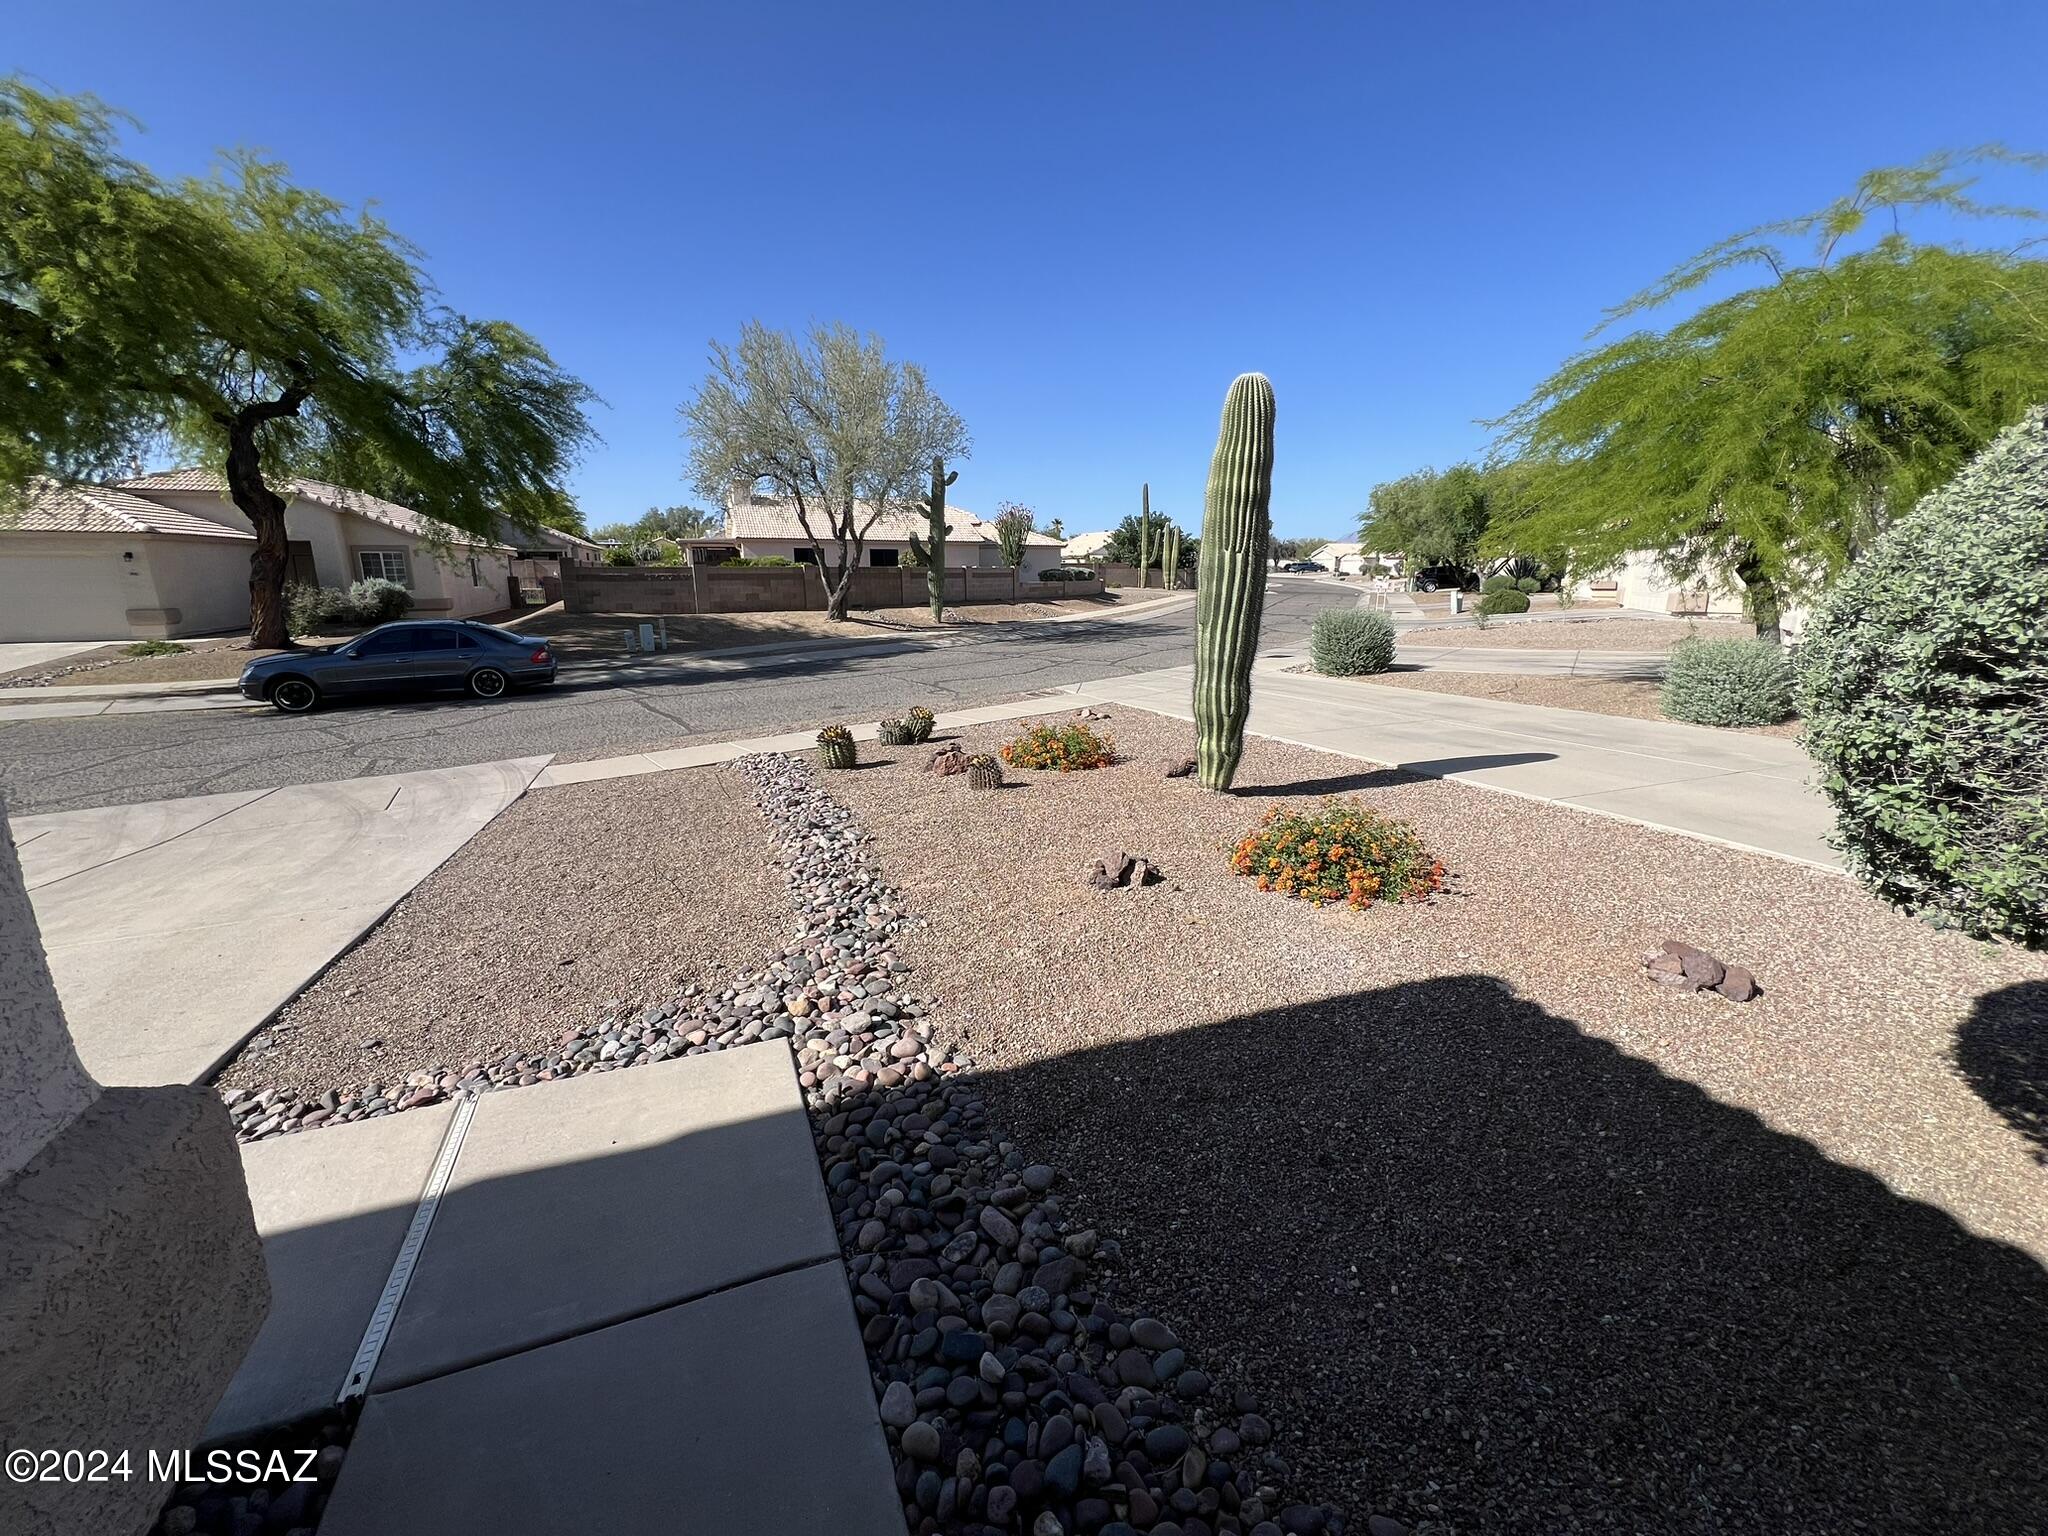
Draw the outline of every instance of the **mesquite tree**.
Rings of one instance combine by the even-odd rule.
[[[2048,264],[2024,248],[1975,250],[1913,242],[1903,231],[1911,214],[2040,218],[2034,212],[1978,202],[1962,167],[1986,158],[2048,167],[2048,158],[1989,150],[1865,174],[1853,193],[1808,216],[1767,225],[1713,246],[1610,314],[1609,322],[1668,304],[1737,269],[1761,268],[1768,280],[1707,304],[1661,333],[1639,331],[1569,360],[1503,421],[1502,453],[1526,473],[1506,506],[1495,506],[1481,550],[1538,557],[1555,568],[1598,571],[1631,551],[1653,551],[1676,579],[1739,581],[1761,637],[1777,639],[1782,605],[1824,586],[1894,519],[2048,393]],[[1813,255],[1802,261],[1788,242],[1809,242]],[[1879,238],[1853,250],[1860,233],[1874,227]]]
[[[38,478],[89,479],[128,473],[145,452],[168,444],[218,467],[228,496],[252,527],[250,643],[286,646],[287,482],[301,473],[397,500],[458,531],[492,535],[502,516],[522,525],[582,526],[564,482],[579,450],[594,437],[585,412],[595,397],[516,326],[465,318],[437,305],[412,247],[376,219],[290,182],[282,166],[245,155],[229,157],[214,179],[167,182],[119,153],[116,117],[92,98],[51,96],[14,80],[0,82],[0,518]]]
[[[681,410],[691,444],[690,463],[697,486],[707,496],[765,483],[791,504],[828,584],[827,619],[843,621],[867,535],[884,513],[909,509],[934,459],[964,459],[971,444],[961,419],[932,391],[920,366],[888,360],[881,339],[838,324],[814,326],[802,340],[748,321],[735,348],[712,342],[710,376]]]
[[[1213,790],[1228,790],[1238,767],[1251,695],[1251,669],[1260,633],[1270,539],[1270,497],[1274,452],[1275,401],[1271,383],[1254,372],[1235,379],[1227,396],[1207,487],[1197,580],[1197,625],[1193,704],[1197,732],[1199,782]]]

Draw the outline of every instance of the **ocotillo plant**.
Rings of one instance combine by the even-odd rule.
[[[1193,695],[1199,781],[1211,790],[1228,790],[1239,764],[1251,694],[1251,671],[1260,629],[1270,540],[1270,497],[1274,450],[1275,397],[1268,379],[1253,372],[1236,378],[1227,395],[1207,486],[1197,577],[1197,637]]]
[[[943,457],[934,457],[931,463],[930,491],[923,501],[928,523],[928,537],[922,540],[914,531],[909,538],[913,555],[926,565],[931,614],[935,624],[943,621],[945,588],[946,488],[957,480],[957,472],[945,472]]]
[[[1141,513],[1137,564],[1141,589],[1147,585],[1147,573],[1151,557],[1150,538],[1149,483],[1145,483],[1141,490]]]

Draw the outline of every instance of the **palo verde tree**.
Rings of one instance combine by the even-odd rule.
[[[910,513],[933,461],[966,458],[971,444],[961,419],[932,391],[919,365],[890,361],[879,338],[839,324],[814,326],[802,340],[749,321],[734,349],[713,341],[710,374],[681,410],[690,444],[690,464],[698,489],[708,496],[765,483],[790,503],[827,579],[828,619],[843,620],[867,535],[883,515]]]
[[[0,464],[0,497],[16,503],[39,478],[97,479],[124,471],[147,451],[169,445],[219,468],[228,496],[253,527],[250,640],[261,647],[286,646],[287,494],[292,476],[309,474],[403,502],[454,530],[490,534],[503,517],[524,525],[581,526],[563,480],[592,433],[585,411],[595,397],[515,325],[470,319],[438,306],[413,248],[373,217],[291,183],[282,165],[234,154],[211,179],[166,182],[119,152],[116,117],[92,98],[50,96],[14,80],[0,82]]]
[[[1761,637],[1776,640],[1782,606],[1823,586],[1893,520],[2048,393],[2048,263],[2018,249],[1969,249],[1913,241],[1904,230],[1912,215],[2038,219],[2033,210],[1979,202],[1965,168],[1988,160],[2048,167],[2048,158],[1986,149],[1865,174],[1851,194],[1810,215],[1763,226],[1712,246],[1609,314],[1606,324],[1668,305],[1734,273],[1760,271],[1765,281],[1709,301],[1662,332],[1640,330],[1572,358],[1501,422],[1499,451],[1522,461],[1528,494],[1494,515],[1484,546],[1538,555],[1554,566],[1596,570],[1632,551],[1653,551],[1676,579],[1740,583]]]

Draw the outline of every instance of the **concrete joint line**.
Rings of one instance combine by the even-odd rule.
[[[217,814],[158,841],[142,845],[94,865],[70,872],[51,880],[28,886],[30,892],[41,890],[81,876],[103,870],[127,859],[168,845],[261,802],[278,792],[277,786],[261,792],[252,799],[222,810]]]

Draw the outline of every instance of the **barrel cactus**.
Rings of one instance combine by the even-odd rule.
[[[921,744],[929,739],[936,725],[935,713],[924,705],[910,707],[903,718],[902,724],[909,733],[908,740],[914,744]]]
[[[897,746],[914,744],[919,738],[915,736],[907,722],[900,718],[888,717],[878,721],[878,741],[884,746]]]
[[[821,765],[828,769],[849,769],[855,766],[857,759],[856,744],[850,730],[843,726],[835,725],[821,730],[817,736]]]
[[[1260,632],[1270,540],[1270,497],[1274,452],[1275,401],[1271,383],[1254,372],[1235,379],[1227,396],[1208,482],[1198,561],[1196,650],[1193,699],[1200,783],[1212,790],[1228,790],[1239,765],[1251,696],[1251,671]]]
[[[970,787],[976,790],[995,790],[1003,787],[1004,779],[1002,765],[996,757],[988,754],[978,754],[968,759],[967,776]]]

